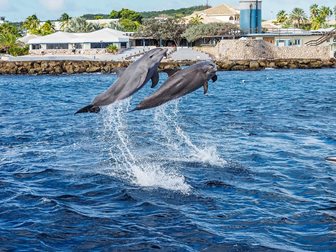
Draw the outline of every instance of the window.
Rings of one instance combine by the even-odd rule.
[[[91,49],[99,49],[106,48],[110,45],[114,43],[110,43],[102,42],[100,43],[91,43]]]
[[[69,45],[64,43],[56,43],[54,44],[47,44],[47,49],[68,49],[69,47]]]
[[[293,45],[295,45],[300,46],[301,44],[301,39],[295,39],[293,43]]]
[[[121,42],[121,46],[120,44],[121,48],[127,48],[127,42]]]
[[[41,49],[41,44],[32,44],[31,48],[33,49],[31,50],[37,50]]]
[[[229,20],[233,20],[234,19],[231,15],[229,19]]]
[[[75,45],[74,43],[74,48],[77,49],[82,49],[82,44],[78,43],[76,43]]]

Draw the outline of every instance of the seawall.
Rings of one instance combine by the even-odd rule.
[[[110,73],[114,72],[119,68],[128,66],[131,62],[127,61],[120,62],[106,61],[0,61],[0,75],[7,74],[28,74],[32,75],[49,74],[67,74],[90,73]],[[214,62],[218,65],[218,70],[261,70],[266,68],[287,69],[332,68],[336,68],[336,59],[332,58],[330,59],[273,59],[251,60],[217,60]],[[193,61],[174,61],[172,62],[163,62],[159,65],[161,69],[169,69],[193,64]]]

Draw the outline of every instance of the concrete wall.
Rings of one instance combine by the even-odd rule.
[[[203,51],[209,54],[216,59],[239,60],[248,60],[271,59],[330,59],[330,46],[303,46],[277,47],[272,44],[262,40],[223,40],[214,47],[199,47],[198,49]]]

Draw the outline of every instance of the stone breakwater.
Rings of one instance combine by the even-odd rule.
[[[119,68],[128,66],[131,62],[127,61],[120,62],[106,61],[0,61],[0,74],[28,74],[32,75],[49,74],[67,74],[90,73],[113,73]],[[327,60],[317,59],[274,59],[252,60],[218,60],[214,62],[218,65],[218,70],[261,70],[266,68],[287,69],[293,69],[298,68],[302,69],[315,68],[336,68],[336,59],[331,58]],[[195,61],[174,61],[170,62],[162,62],[160,65],[160,69],[172,69],[178,67],[192,65]]]

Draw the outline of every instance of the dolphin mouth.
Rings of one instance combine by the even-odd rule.
[[[162,49],[164,50],[163,55],[166,59],[168,56],[168,49]]]

